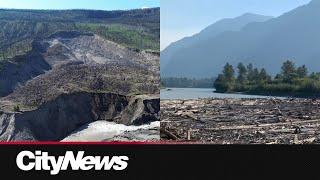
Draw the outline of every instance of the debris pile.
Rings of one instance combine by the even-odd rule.
[[[272,98],[266,99],[234,99],[230,98],[226,99],[211,98],[209,99],[185,100],[161,100],[161,130],[160,132],[162,141],[180,141],[201,142],[223,144],[312,144],[320,142],[320,100],[310,99],[276,99]]]

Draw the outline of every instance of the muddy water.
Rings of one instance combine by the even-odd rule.
[[[81,127],[73,132],[61,141],[66,141],[70,142],[74,141],[81,142],[86,142],[113,141],[116,136],[118,139],[122,137],[128,138],[128,134],[130,134],[129,140],[140,141],[150,141],[156,139],[160,139],[159,133],[156,129],[160,127],[160,121],[153,122],[149,124],[138,126],[128,126],[121,124],[117,124],[113,122],[103,121],[95,121],[97,122],[90,123]],[[127,140],[123,138],[125,141]]]
[[[216,93],[212,92],[216,89],[204,88],[168,88],[166,89],[161,89],[160,96],[161,99],[169,99],[167,100],[174,99],[188,99],[207,98],[268,98],[273,97],[275,96],[265,96],[255,95],[235,94]],[[282,98],[282,97],[275,97],[277,98],[283,99]]]

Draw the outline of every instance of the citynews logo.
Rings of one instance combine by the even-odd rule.
[[[128,166],[128,162],[126,162],[130,159],[126,156],[102,156],[104,157],[98,156],[84,156],[84,151],[79,151],[75,157],[73,151],[66,151],[65,155],[56,157],[54,156],[48,156],[48,152],[36,151],[34,153],[30,151],[22,151],[17,155],[16,159],[16,163],[19,168],[24,171],[29,171],[33,169],[38,170],[43,170],[50,171],[50,175],[56,175],[62,170],[66,170],[70,164],[72,170],[90,170],[94,168],[94,170],[109,170],[113,169],[118,171],[123,170]],[[28,162],[26,164],[23,160],[27,158]]]

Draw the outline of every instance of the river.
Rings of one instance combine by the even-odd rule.
[[[113,122],[103,121],[96,121],[85,125],[79,128],[71,133],[65,138],[61,141],[69,142],[73,142],[73,141],[77,142],[83,141],[87,142],[114,141],[151,141],[160,140],[159,131],[154,129],[160,128],[160,122],[158,121],[152,122],[152,123],[139,126],[127,126],[122,124],[118,124]],[[117,140],[114,138],[118,138]]]
[[[235,94],[218,93],[214,93],[215,89],[205,88],[169,88],[165,89],[161,89],[160,94],[160,99],[189,99],[208,98],[268,98],[272,97],[277,98],[285,98],[283,97],[267,96],[255,95]]]

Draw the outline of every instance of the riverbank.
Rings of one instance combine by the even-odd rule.
[[[266,99],[242,99],[228,98],[224,99],[214,98],[204,98],[206,99],[183,100],[161,100],[161,141],[178,141],[207,142],[221,144],[295,144],[320,143],[320,100],[310,99],[276,99],[272,98]]]

